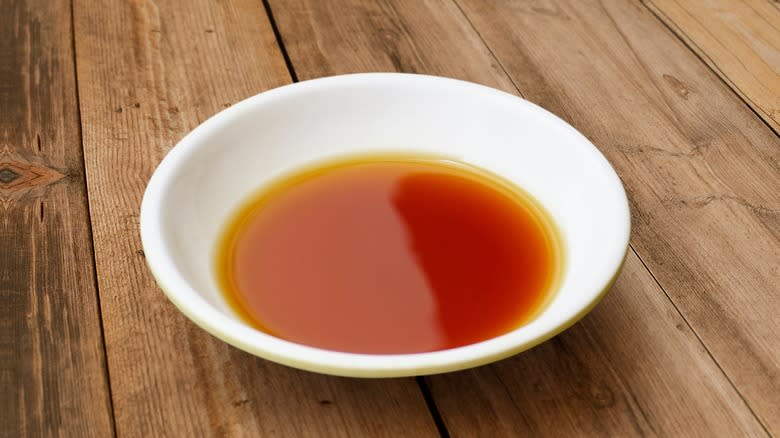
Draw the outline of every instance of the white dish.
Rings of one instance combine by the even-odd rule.
[[[498,360],[537,345],[564,330],[586,314],[604,295],[618,275],[628,248],[630,217],[626,196],[618,176],[603,156],[583,135],[554,115],[523,99],[491,88],[447,78],[392,73],[371,73],[330,77],[297,83],[264,92],[226,109],[200,125],[177,144],[156,170],[145,192],[140,216],[141,234],[147,262],[163,291],[184,314],[213,335],[250,353],[293,367],[329,374],[362,377],[385,377],[428,374],[457,370]],[[535,197],[551,214],[563,241],[566,260],[560,286],[551,303],[534,321],[504,335],[472,345],[437,352],[397,355],[354,354],[324,350],[282,340],[246,325],[224,301],[214,279],[213,258],[221,228],[242,200],[278,176],[316,161],[374,152],[435,153],[490,170],[517,184]]]

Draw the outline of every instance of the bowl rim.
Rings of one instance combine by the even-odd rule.
[[[628,254],[631,220],[628,200],[620,178],[604,156],[585,136],[554,114],[516,95],[475,83],[444,77],[403,73],[356,73],[301,81],[265,91],[243,100],[211,117],[183,137],[162,160],[149,181],[142,200],[140,216],[140,234],[146,262],[159,286],[173,304],[193,322],[214,336],[238,348],[257,356],[292,367],[326,374],[355,377],[395,377],[432,374],[460,370],[500,360],[531,348],[555,336],[570,327],[594,308],[616,281]],[[204,147],[210,142],[200,142],[200,138],[208,138],[233,120],[259,105],[268,105],[293,93],[304,93],[324,88],[362,83],[379,85],[412,83],[424,81],[441,86],[453,86],[470,92],[485,93],[499,99],[510,99],[515,103],[557,125],[556,129],[566,130],[576,141],[576,145],[596,158],[607,178],[611,179],[617,194],[616,204],[624,216],[621,229],[614,231],[616,249],[613,260],[586,294],[589,298],[584,305],[565,314],[554,323],[523,336],[516,336],[522,327],[497,337],[473,344],[439,351],[405,354],[366,354],[332,351],[286,341],[247,326],[237,318],[232,318],[206,301],[188,282],[177,268],[165,244],[162,220],[165,194],[176,172],[198,148]]]

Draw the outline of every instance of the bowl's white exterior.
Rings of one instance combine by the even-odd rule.
[[[535,105],[513,95],[471,83],[439,77],[389,73],[372,73],[330,77],[302,82],[267,91],[243,101],[212,117],[183,138],[161,163],[149,183],[143,199],[140,221],[143,245],[148,264],[162,289],[181,311],[207,331],[238,348],[273,361],[321,373],[366,377],[386,377],[438,373],[484,364],[523,351],[561,332],[587,313],[607,291],[617,276],[628,248],[630,217],[625,191],[612,167],[588,140],[564,121]],[[212,263],[219,230],[242,199],[269,181],[304,164],[350,154],[363,154],[373,152],[418,152],[447,156],[491,170],[526,189],[546,207],[562,234],[566,262],[560,288],[549,307],[534,321],[505,335],[476,344],[437,352],[402,355],[371,355],[334,352],[288,342],[259,331],[243,323],[224,302],[215,283]]]

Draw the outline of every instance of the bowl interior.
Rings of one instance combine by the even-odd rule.
[[[214,252],[222,227],[241,202],[265,183],[301,166],[336,157],[375,152],[397,152],[437,154],[480,166],[513,181],[535,197],[549,212],[562,236],[566,260],[560,288],[550,305],[536,320],[516,330],[505,346],[543,337],[592,306],[616,273],[625,253],[629,231],[627,202],[621,183],[607,161],[582,135],[553,115],[517,97],[465,82],[417,75],[371,74],[342,76],[300,83],[263,93],[227,109],[191,132],[166,158],[154,176],[145,197],[142,215],[142,232],[145,246],[154,239],[151,258],[147,249],[147,259],[164,289],[179,307],[205,306],[238,324],[244,325],[226,304],[217,287],[213,270]],[[166,261],[167,269],[155,269],[155,261]],[[263,355],[268,344],[253,352]]]

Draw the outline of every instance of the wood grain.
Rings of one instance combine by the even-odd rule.
[[[357,72],[390,71],[443,75],[489,85],[510,92],[516,91],[514,86],[467,21],[463,19],[457,6],[450,1],[388,1],[354,0],[339,2],[321,2],[301,0],[287,1],[271,0],[270,3],[286,49],[291,57],[295,71],[301,80],[324,76]]]
[[[289,369],[251,356],[220,342],[186,320],[157,288],[144,262],[138,231],[138,214],[143,190],[155,166],[180,137],[215,112],[253,94],[291,81],[261,2],[252,0],[176,2],[143,0],[123,1],[75,2],[76,47],[85,154],[95,240],[96,259],[118,434],[130,436],[397,436],[410,432],[417,436],[434,436],[437,431],[414,379],[365,381],[330,377]]]
[[[780,133],[780,10],[768,0],[745,0],[741,1],[719,0],[700,2],[685,0],[642,0],[661,19],[726,82],[773,128],[776,133]]]
[[[427,378],[446,425],[453,436],[581,435],[704,434],[708,432],[763,436],[764,430],[688,325],[634,253],[630,254],[624,275],[605,302],[582,324],[540,347],[498,364],[460,373]],[[457,77],[516,92],[512,83],[456,5],[441,1],[351,1],[338,4],[301,0],[292,2],[271,0],[272,9],[295,71],[303,79],[329,74],[377,70],[431,73]],[[549,59],[543,64],[533,64],[532,51],[515,39],[501,47],[500,61],[512,67],[525,66],[522,78],[514,77],[523,92],[567,118],[583,130],[601,133],[600,125],[626,122],[619,109],[627,103],[610,102],[617,119],[593,121],[582,106],[596,103],[603,90],[589,88],[603,80],[590,74],[558,73],[567,78],[565,86],[546,81],[550,71],[579,70],[603,62],[613,69],[626,54],[596,50],[596,57],[581,52],[566,59]],[[503,25],[506,35],[524,34],[526,13],[538,21],[539,34],[550,20],[573,29],[570,36],[563,30],[546,38],[546,53],[556,52],[553,47],[575,37],[597,45],[576,22],[577,17],[567,16],[556,4],[474,3],[471,13],[486,15],[484,27]],[[648,172],[660,172],[665,168],[643,167],[653,163],[635,160],[637,168],[617,167],[636,201],[636,186],[644,184]],[[606,78],[627,99],[647,101],[646,92],[621,70]],[[678,133],[675,119],[662,118],[660,127],[654,120],[633,123],[630,129],[650,137],[666,134],[659,127]],[[667,165],[680,166],[683,178],[689,174],[689,162],[697,159],[671,149],[687,140],[680,135],[665,156]],[[726,99],[721,86],[719,98],[738,114],[743,113],[743,122],[768,139],[760,125],[738,101]],[[720,85],[692,54],[678,51],[676,62],[698,70],[712,87]],[[647,223],[648,208],[634,204],[635,221]],[[614,142],[606,131],[596,144],[608,153]],[[674,111],[667,103],[651,101],[646,111]],[[614,23],[604,23],[602,10],[594,14],[602,20],[587,25],[614,30]],[[619,35],[610,35],[612,45],[625,44]],[[661,34],[661,40],[677,48],[676,42]],[[655,23],[650,30],[663,33],[663,25]],[[698,117],[696,110],[677,113],[679,119],[690,113]],[[583,88],[574,100],[571,88]],[[643,77],[653,92],[656,83]],[[672,98],[681,99],[674,89],[669,90]]]
[[[79,128],[69,2],[27,1],[0,1],[0,436],[14,437],[73,436],[112,436],[113,426],[94,275]]]
[[[699,60],[639,2],[559,1],[529,7],[502,1],[489,2],[462,0],[462,8],[526,97],[565,117],[600,147],[621,175],[633,204],[634,248],[770,433],[780,433],[780,345],[776,338],[780,330],[780,274],[780,140],[708,67]]]

